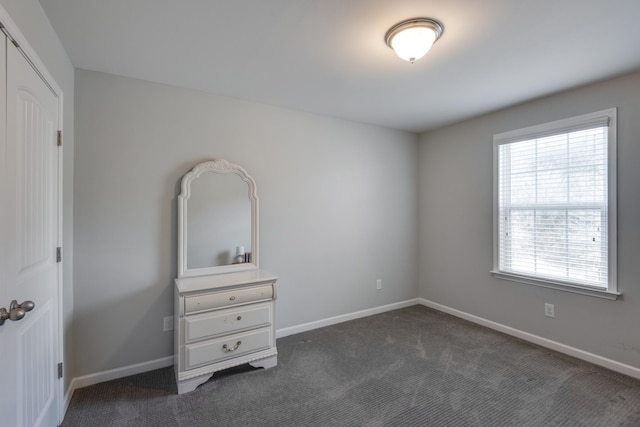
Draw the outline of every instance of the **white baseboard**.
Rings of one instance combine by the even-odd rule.
[[[81,388],[107,381],[166,367],[173,365],[174,361],[174,356],[168,356],[162,358],[110,370],[73,378],[65,395],[64,409],[64,413],[66,413],[75,390]],[[276,335],[278,338],[314,329],[389,311],[419,304],[418,298],[405,301],[347,314],[333,317],[277,330]]]
[[[276,332],[276,337],[279,338],[319,328],[348,321],[381,313],[419,304],[418,298],[404,301],[364,310],[310,322],[295,326],[279,329]]]
[[[419,298],[418,300],[419,304],[469,321],[521,339],[541,346],[576,358],[611,370],[640,380],[640,368],[629,365],[610,359],[576,348],[526,332],[498,323],[464,312],[425,299]]]
[[[628,365],[551,340],[498,323],[421,298],[417,298],[400,302],[319,320],[277,330],[275,335],[279,338],[364,317],[419,304],[472,322],[550,349],[635,378],[640,379],[640,368]],[[64,412],[68,409],[73,393],[76,389],[107,381],[166,367],[173,365],[174,361],[174,356],[168,356],[159,359],[127,366],[97,373],[73,378],[65,395]]]
[[[75,390],[73,387],[73,380],[72,380],[69,385],[64,397],[63,406],[62,418],[59,420],[61,424],[67,412],[70,404],[71,403],[71,399]]]
[[[66,413],[74,391],[77,389],[96,384],[124,377],[174,365],[174,355],[119,368],[73,378],[65,395],[64,412]]]

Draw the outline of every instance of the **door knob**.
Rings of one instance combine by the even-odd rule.
[[[26,312],[31,311],[35,307],[35,303],[32,301],[25,301],[20,304],[17,303],[17,300],[13,300],[10,304],[10,311],[11,311],[15,309],[22,309]]]
[[[35,307],[35,303],[31,301],[26,301],[20,304],[19,305],[16,300],[11,301],[8,312],[4,307],[0,308],[0,326],[4,324],[6,320],[17,321],[21,320],[26,314],[26,312],[31,311]]]

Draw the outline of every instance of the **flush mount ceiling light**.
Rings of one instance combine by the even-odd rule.
[[[398,56],[403,59],[412,63],[426,54],[434,43],[442,34],[444,30],[443,25],[439,22],[433,19],[427,18],[413,18],[401,22],[395,25],[387,31],[385,38],[386,44],[395,51]]]

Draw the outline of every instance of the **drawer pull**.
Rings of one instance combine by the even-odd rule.
[[[231,296],[229,299],[231,301],[233,301],[237,298],[235,296]]]
[[[226,352],[231,352],[237,350],[241,344],[241,341],[238,341],[233,348],[229,348],[227,344],[224,344],[222,347],[222,349]]]
[[[239,321],[243,318],[241,316],[237,316],[237,320]]]

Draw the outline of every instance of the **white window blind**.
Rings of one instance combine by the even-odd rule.
[[[576,286],[610,290],[612,282],[610,275],[610,147],[611,114],[585,116],[495,136],[495,177],[497,205],[494,209],[497,247],[494,251],[494,270],[520,276]]]

